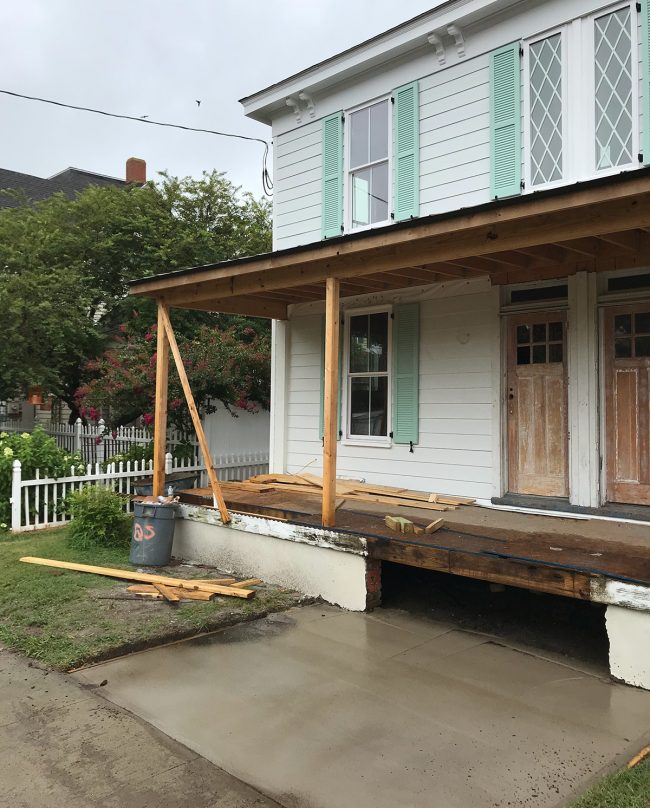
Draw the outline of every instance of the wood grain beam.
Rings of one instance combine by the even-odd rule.
[[[159,303],[158,309],[175,363],[180,382],[184,392],[191,418],[203,458],[213,495],[218,507],[222,521],[227,525],[231,520],[213,464],[209,447],[182,359],[173,330],[167,307],[163,303]]]
[[[339,336],[340,325],[339,304],[340,280],[328,277],[326,284],[324,390],[324,431],[323,456],[322,523],[324,527],[334,527],[336,520],[336,475],[338,416],[339,353]]]
[[[633,229],[650,224],[650,192],[637,199],[607,201],[586,210],[581,206],[551,214],[540,215],[526,226],[520,221],[498,221],[487,227],[471,227],[463,233],[449,232],[437,237],[419,238],[415,228],[412,241],[407,244],[386,246],[378,252],[359,255],[353,258],[345,256],[310,264],[300,263],[270,271],[250,271],[210,282],[211,298],[245,295],[261,296],[268,290],[294,287],[325,280],[328,276],[343,279],[364,276],[437,262],[447,262],[475,256],[490,257],[512,250],[549,243],[567,242],[625,229]],[[193,287],[193,299],[197,300],[206,294],[203,283],[192,286],[184,284],[179,290],[169,293],[169,305],[179,305],[179,293]],[[192,301],[182,298],[184,304]]]
[[[216,298],[210,297],[188,300],[181,300],[171,299],[169,295],[161,299],[169,308],[177,308],[245,315],[270,319],[287,320],[287,303],[282,300],[275,300],[260,298],[255,296],[235,298]]]
[[[156,376],[153,443],[154,443],[153,460],[153,496],[165,496],[165,464],[167,429],[168,397],[169,346],[162,309],[164,305],[159,302],[158,307],[156,359]]]

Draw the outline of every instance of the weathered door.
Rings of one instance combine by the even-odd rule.
[[[649,392],[650,364],[650,303],[643,303],[607,308],[604,314],[604,348],[607,500],[615,502],[638,504],[650,504],[650,396]]]
[[[510,493],[564,497],[568,496],[567,427],[566,320],[564,312],[535,312],[530,314],[514,316],[508,319],[507,376],[508,474]]]

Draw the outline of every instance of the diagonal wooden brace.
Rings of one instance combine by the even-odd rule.
[[[216,502],[223,522],[228,524],[231,519],[212,461],[207,441],[190,386],[170,320],[167,305],[159,301],[158,305],[159,319],[163,324],[188,406],[206,468],[213,495]]]

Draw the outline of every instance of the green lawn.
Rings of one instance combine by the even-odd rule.
[[[650,808],[650,759],[646,758],[644,762],[640,763],[633,769],[624,769],[607,776],[593,787],[583,796],[571,804],[568,808]]]
[[[297,593],[263,585],[253,600],[225,597],[209,602],[190,602],[174,607],[165,602],[127,599],[127,582],[85,573],[67,571],[18,562],[20,557],[26,555],[129,569],[128,551],[104,549],[84,551],[68,549],[66,542],[66,528],[0,538],[0,643],[18,650],[55,668],[69,669],[83,663],[119,654],[121,650],[130,650],[198,633],[240,620],[287,608],[299,600]],[[213,572],[204,568],[173,567],[156,570],[175,577],[210,577]]]

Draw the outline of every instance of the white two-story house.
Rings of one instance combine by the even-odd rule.
[[[593,0],[450,0],[439,7],[241,100],[247,115],[271,126],[274,155],[274,252],[181,271],[134,282],[130,291],[159,301],[156,469],[163,475],[168,310],[185,307],[273,318],[271,472],[323,475],[317,505],[286,487],[281,492],[242,485],[225,492],[237,506],[230,516],[215,477],[204,503],[218,502],[220,514],[184,508],[177,554],[241,568],[356,610],[377,599],[383,562],[400,563],[606,604],[612,671],[620,678],[650,688],[650,566],[647,507],[650,503],[650,1],[609,3]],[[475,498],[488,508],[445,515],[445,525],[431,538],[394,536],[383,522],[390,506],[378,486]],[[579,536],[576,522],[527,515],[527,530],[513,529],[516,515],[494,510],[494,499],[504,507],[595,511],[598,524]],[[367,481],[379,494],[365,510],[337,498],[337,478]],[[610,526],[603,515],[623,512],[646,524]]]
[[[411,264],[378,254],[376,278],[367,272],[342,284],[337,468],[340,475],[488,499],[517,495],[565,499],[576,506],[650,502],[650,218],[603,220],[580,199],[581,192],[611,199],[626,184],[650,190],[649,45],[649,2],[454,0],[242,100],[247,115],[272,127],[274,154],[274,249],[284,251],[329,249],[329,256],[370,238],[396,257],[419,236],[417,225],[439,225],[461,215],[470,229],[473,219],[498,222],[518,209],[565,208],[565,224],[582,216],[581,226],[553,234],[544,219],[524,218],[503,250],[496,233],[488,251],[471,249],[439,250],[433,239]],[[272,468],[294,472],[320,457],[323,432],[323,295],[300,295],[297,285],[285,319],[276,327]],[[359,261],[373,260],[368,250]]]

